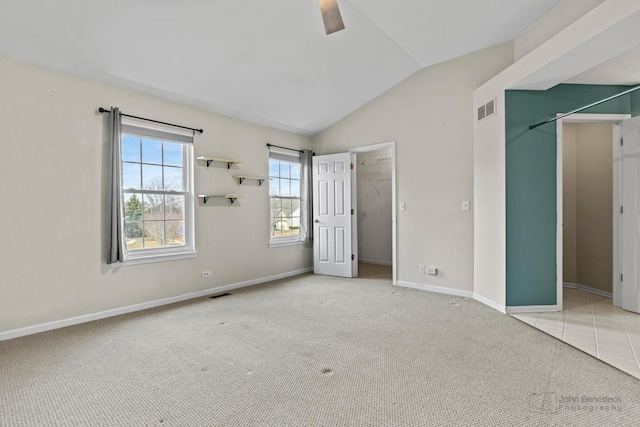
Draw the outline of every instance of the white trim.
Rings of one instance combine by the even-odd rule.
[[[474,292],[473,295],[473,299],[474,299],[502,313],[506,313],[506,307],[503,305],[496,303],[493,301],[485,297]]]
[[[281,238],[284,240],[279,241],[275,239],[271,240],[269,243],[269,248],[285,247],[288,246],[303,245],[306,243],[304,242],[300,242],[296,236],[296,240],[292,239],[286,240],[286,238]]]
[[[557,299],[556,303],[561,309],[563,305],[563,261],[563,177],[562,173],[563,159],[562,153],[563,147],[562,141],[563,133],[563,125],[565,122],[570,123],[596,122],[617,124],[632,116],[629,114],[574,114],[556,121],[557,153],[557,174],[556,178],[557,186],[557,199],[556,204],[557,218],[556,249],[557,261],[556,259],[557,269],[556,267],[557,281],[556,285]],[[621,238],[620,233],[619,216],[614,213],[613,230],[613,259],[614,291],[613,295],[615,303],[616,299],[615,297],[618,290],[618,278],[621,271],[620,266],[621,253],[617,249]],[[614,196],[614,210],[619,206],[619,197],[621,189],[620,181],[616,180],[614,176],[614,186],[613,192]],[[616,146],[619,147],[616,143],[616,126],[614,126],[613,156],[614,160],[614,175],[616,173],[615,163],[616,153]]]
[[[281,279],[306,273],[311,272],[313,268],[305,268],[297,270],[236,283],[171,297],[127,306],[103,311],[46,323],[2,332],[0,332],[0,341],[7,340],[20,337],[70,326],[88,322],[157,307],[165,305],[229,291],[254,285]]]
[[[158,254],[146,253],[146,255],[137,257],[128,257],[124,263],[118,264],[111,264],[112,268],[117,267],[126,267],[143,264],[159,262],[173,261],[194,258],[196,258],[198,253],[197,251],[190,251],[188,252],[178,252],[172,253]]]
[[[622,206],[622,147],[619,142],[622,138],[622,122],[613,124],[613,139],[612,143],[613,147],[613,215],[613,245],[612,292],[610,297],[614,306],[621,307],[623,290],[620,278],[622,271],[622,255],[623,251],[622,242],[623,230],[619,206]]]
[[[436,293],[449,295],[463,297],[473,299],[474,296],[472,291],[467,291],[424,284],[413,283],[413,282],[398,281],[397,286],[415,289],[427,291]]]
[[[557,312],[562,311],[561,306],[555,305],[540,305],[538,306],[506,306],[506,313],[509,314],[532,313],[540,312]]]
[[[563,234],[564,220],[563,205],[564,201],[563,186],[563,125],[566,119],[560,119],[556,121],[556,143],[557,147],[556,158],[556,186],[557,190],[556,205],[556,292],[556,305],[563,308],[563,289],[562,285],[563,279]]]
[[[564,282],[563,285],[564,288],[581,290],[582,291],[603,297],[611,299],[613,298],[613,293],[602,290],[597,289],[589,286],[576,283],[572,283]]]
[[[369,260],[359,259],[358,261],[361,263],[377,265],[387,266],[391,266],[394,264],[391,262],[383,261]]]
[[[391,159],[392,169],[391,173],[392,177],[392,264],[392,281],[393,285],[399,285],[397,278],[397,220],[396,213],[397,209],[396,186],[396,141],[391,141],[389,142],[381,143],[348,149],[351,154],[387,149],[391,148]],[[357,254],[357,237],[354,242],[355,248],[354,254]],[[357,212],[357,193],[356,194],[356,203],[352,206]],[[352,183],[357,181],[356,179],[352,179]],[[354,221],[357,223],[357,215]],[[357,230],[357,224],[355,229]],[[355,190],[357,192],[357,187]]]
[[[197,257],[195,238],[195,200],[194,195],[195,191],[194,182],[194,153],[193,134],[190,132],[184,135],[191,139],[191,142],[175,141],[168,135],[170,142],[180,144],[183,149],[182,174],[185,187],[182,191],[159,191],[120,189],[124,202],[127,194],[140,194],[144,198],[144,194],[174,194],[184,196],[184,246],[167,246],[156,248],[148,248],[129,250],[125,262],[121,266],[178,260]],[[183,133],[172,130],[170,126],[166,126],[154,123],[137,124],[135,119],[131,118],[131,130],[126,134],[143,139],[149,135],[143,131],[147,129],[175,135],[183,135]],[[140,132],[135,130],[135,128],[141,128]],[[120,143],[122,147],[122,137]]]

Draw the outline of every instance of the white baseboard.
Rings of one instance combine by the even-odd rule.
[[[506,314],[532,313],[539,312],[557,312],[563,310],[557,305],[540,305],[536,306],[506,306]]]
[[[392,262],[380,261],[373,260],[369,260],[359,259],[358,261],[361,263],[371,264],[378,265],[388,266],[392,266]]]
[[[564,282],[563,285],[564,288],[576,289],[593,294],[607,298],[612,299],[613,297],[613,293],[601,290],[588,286],[580,284],[574,283],[570,283]]]
[[[487,298],[476,293],[474,293],[473,296],[474,299],[498,311],[502,313],[506,313],[506,309],[504,305],[499,304]]]
[[[148,309],[201,297],[222,293],[241,288],[298,275],[313,271],[313,268],[305,268],[271,276],[259,278],[186,294],[132,305],[80,316],[12,330],[0,332],[0,341],[2,341],[38,333],[106,318]]]
[[[414,283],[410,282],[398,281],[397,286],[422,290],[443,294],[449,295],[469,298],[473,298],[473,292],[460,290],[449,288],[442,287],[431,285]]]

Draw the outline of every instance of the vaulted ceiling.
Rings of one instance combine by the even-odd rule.
[[[336,122],[420,69],[473,51],[511,40],[560,1],[556,0],[454,0],[440,1],[418,0],[337,0],[347,29],[325,36],[318,0],[112,0],[108,2],[92,0],[21,0],[0,5],[0,55],[150,94],[213,112],[305,135],[314,135]]]

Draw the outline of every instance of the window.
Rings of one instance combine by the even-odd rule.
[[[298,242],[300,234],[301,200],[301,167],[299,155],[290,155],[272,151],[269,160],[269,187],[271,211],[270,220],[270,240],[272,245],[284,244]]]
[[[124,203],[124,228],[128,259],[170,258],[194,252],[193,223],[192,156],[192,139],[190,135],[177,134],[155,129],[123,124],[121,141],[122,145],[122,187]]]

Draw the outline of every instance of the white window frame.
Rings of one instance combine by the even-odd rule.
[[[293,236],[287,236],[277,237],[272,235],[271,201],[271,188],[269,188],[269,248],[303,244],[300,240],[300,234]],[[300,169],[302,172],[302,166],[300,162],[300,155],[287,151],[280,151],[272,148],[269,155],[269,160],[273,159],[293,163],[297,163],[300,165]],[[273,196],[283,199],[293,199],[296,197],[284,196]],[[271,176],[269,170],[269,185],[271,185]],[[302,203],[302,196],[298,197],[301,205]],[[300,175],[300,182],[302,177]]]
[[[183,144],[183,176],[184,190],[180,192],[158,192],[164,194],[175,194],[184,195],[184,234],[185,244],[181,246],[137,249],[128,249],[125,266],[155,262],[170,261],[182,259],[193,258],[197,256],[197,252],[195,248],[195,225],[194,210],[195,206],[194,183],[194,173],[193,134],[177,130],[173,127],[158,125],[123,117],[122,122],[122,135],[133,135],[139,137],[145,137]],[[145,194],[146,190],[134,191],[122,187],[121,192],[123,200],[123,204],[126,203],[126,194]]]

